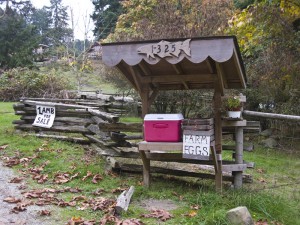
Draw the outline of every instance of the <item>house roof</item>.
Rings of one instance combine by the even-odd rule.
[[[109,43],[102,43],[103,56],[102,59],[105,64],[112,67],[115,66],[121,71],[133,86],[138,91],[145,87],[154,90],[179,90],[202,89],[214,89],[217,80],[223,89],[239,89],[246,88],[246,76],[236,37],[232,36],[219,36],[217,37],[208,37],[184,39],[154,40],[148,41]]]

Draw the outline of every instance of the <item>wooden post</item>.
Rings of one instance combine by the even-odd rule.
[[[149,187],[150,173],[150,159],[147,159],[145,152],[146,151],[139,151],[143,162],[143,183],[145,187]]]
[[[238,164],[243,164],[243,128],[241,127],[236,127],[235,132],[235,139],[236,143],[235,154],[235,163]],[[234,188],[237,189],[242,187],[242,171],[237,171],[233,173],[234,177]]]
[[[215,143],[216,153],[218,154],[222,154],[222,130],[221,111],[221,92],[217,90],[219,89],[216,85],[216,89],[214,95],[214,102],[213,100],[214,106],[214,111],[215,119],[214,117],[215,123]],[[215,180],[216,190],[221,192],[222,190],[222,160],[217,160],[217,167],[219,169],[215,171],[217,171],[215,174]]]

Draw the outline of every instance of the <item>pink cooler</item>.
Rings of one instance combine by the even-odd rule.
[[[183,119],[183,115],[181,114],[147,114],[144,118],[144,140],[150,142],[177,142],[181,141],[181,123]]]

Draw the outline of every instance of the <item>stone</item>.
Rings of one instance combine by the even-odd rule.
[[[228,211],[226,215],[226,216],[228,220],[231,225],[254,225],[254,223],[250,214],[247,208],[248,207],[242,206],[235,208]]]
[[[268,138],[264,140],[261,141],[261,144],[265,147],[270,148],[274,148],[278,146],[278,142],[273,138],[271,137],[269,138]]]
[[[265,137],[269,137],[273,134],[273,130],[271,129],[267,129],[265,130],[261,132],[260,131],[260,135]]]

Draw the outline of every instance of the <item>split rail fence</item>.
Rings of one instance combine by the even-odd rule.
[[[95,100],[71,99],[55,99],[33,98],[22,98],[19,103],[14,104],[14,108],[15,114],[20,116],[20,119],[13,122],[16,129],[28,132],[28,134],[43,138],[52,138],[64,141],[70,141],[82,144],[89,144],[102,156],[106,159],[110,169],[117,171],[136,173],[142,173],[142,164],[128,163],[119,164],[115,157],[134,159],[141,159],[137,149],[138,143],[142,141],[142,123],[128,123],[120,122],[120,114],[124,114],[128,107],[137,107],[138,104],[130,102],[125,102],[120,99],[114,98],[111,96]],[[176,168],[166,168],[159,166],[164,160],[157,159],[157,166],[151,166],[151,172],[155,173],[202,178],[215,179],[213,166],[209,165],[207,174],[207,167],[203,167],[206,171],[187,171],[180,167]],[[50,106],[55,107],[56,115],[52,128],[47,128],[38,127],[32,125],[36,116],[36,105]],[[247,126],[243,129],[251,131],[259,129],[259,123],[248,121]],[[233,182],[234,176],[229,172],[224,171],[223,180]],[[223,149],[233,151],[232,158],[235,159],[235,145],[222,145]],[[251,175],[243,174],[243,182],[252,182]],[[235,132],[229,127],[224,127],[223,134],[229,134]],[[250,151],[254,148],[252,145],[244,146],[244,151]],[[252,167],[254,163],[248,163],[248,166]],[[234,162],[228,159],[227,163]]]

